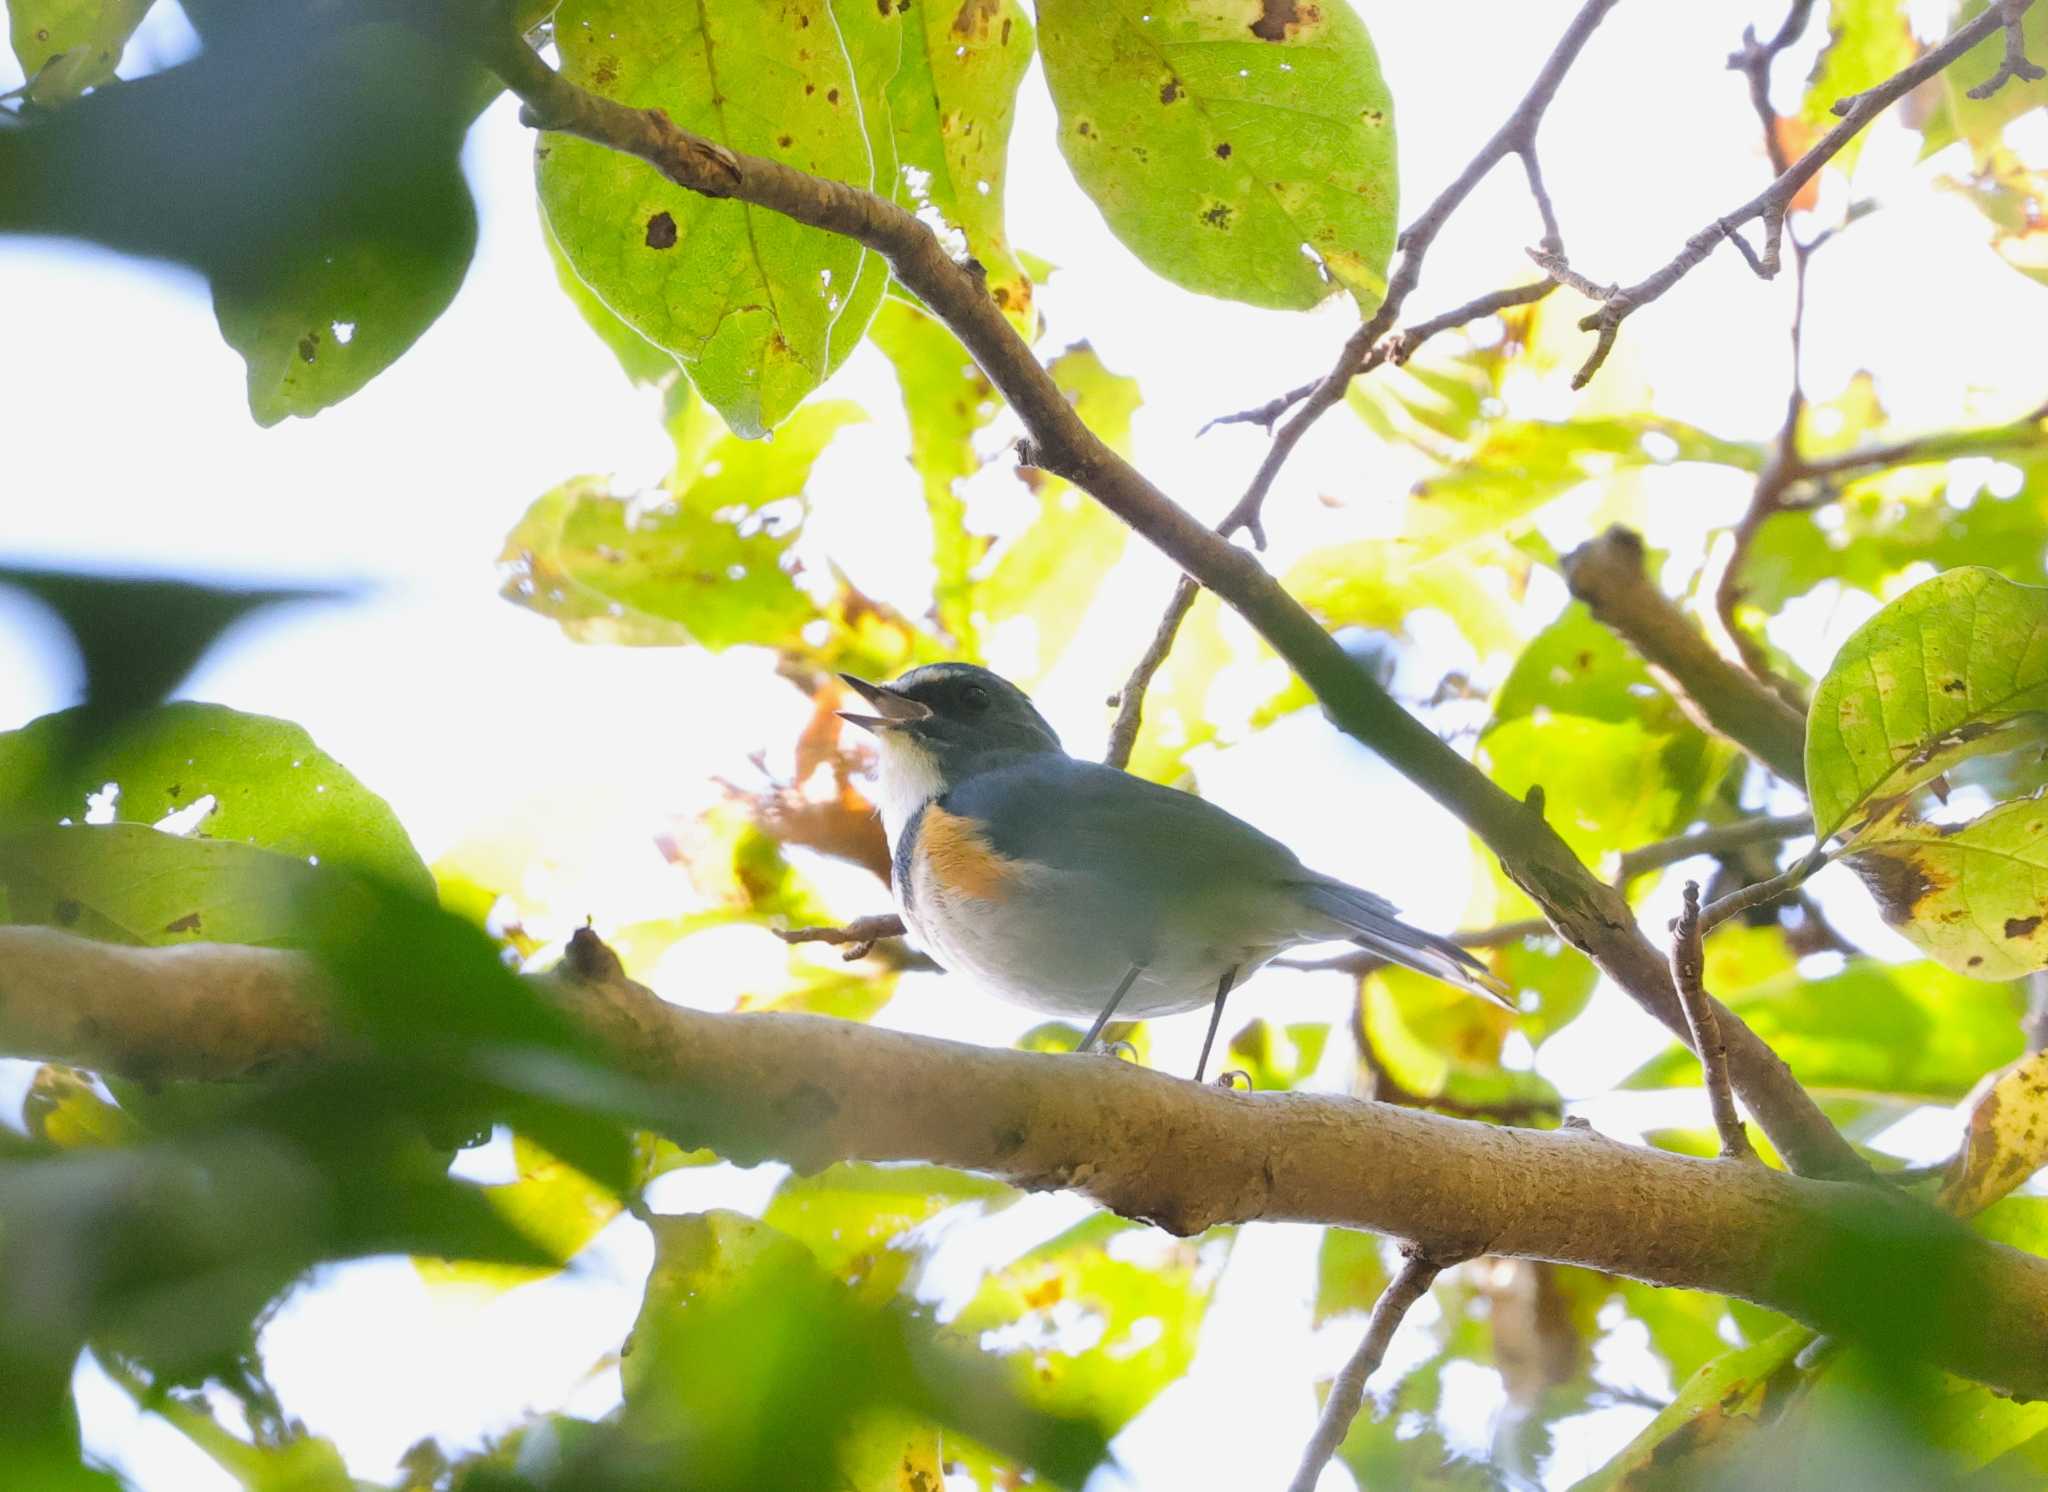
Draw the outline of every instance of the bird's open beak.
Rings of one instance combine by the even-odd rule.
[[[905,726],[929,718],[932,713],[929,707],[885,687],[842,672],[840,678],[871,705],[878,713],[871,715],[843,711],[837,712],[840,719],[872,731],[878,731]]]

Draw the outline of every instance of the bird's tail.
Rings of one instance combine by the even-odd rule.
[[[1464,949],[1448,939],[1402,923],[1392,904],[1377,896],[1339,881],[1321,879],[1298,884],[1305,904],[1337,924],[1355,943],[1391,961],[1513,1010],[1509,987]]]

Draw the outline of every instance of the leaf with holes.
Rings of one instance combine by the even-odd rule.
[[[1035,335],[1037,321],[1030,276],[1009,243],[1004,218],[1006,159],[1017,91],[1034,49],[1030,18],[1017,0],[896,0],[905,25],[901,68],[888,90],[902,172],[895,182],[896,198],[915,210],[930,207],[965,236],[968,254],[984,268],[989,295],[1024,337]]]
[[[1392,101],[1369,36],[1345,0],[1250,0],[1228,6],[1194,0],[1043,0],[1038,11],[1047,80],[1060,116],[1060,145],[1078,180],[1120,239],[1155,272],[1188,289],[1265,306],[1304,310],[1342,286],[1367,313],[1381,301],[1398,223]]]
[[[212,704],[180,701],[146,712],[90,750],[68,757],[54,773],[44,768],[44,796],[33,807],[45,823],[86,817],[88,795],[117,786],[111,807],[119,821],[146,825],[180,815],[200,839],[259,847],[291,858],[348,864],[425,898],[432,896],[433,880],[390,807],[293,723]],[[27,779],[67,735],[76,710],[42,717],[21,730],[0,735],[0,780]]]
[[[24,74],[26,95],[37,106],[57,106],[113,78],[126,44],[154,0],[13,0],[9,7],[11,44]]]
[[[2033,1053],[2000,1075],[1972,1107],[1964,1144],[1943,1179],[1941,1205],[1959,1216],[1972,1216],[2008,1194],[2048,1162],[2048,1053]]]
[[[1902,813],[1892,813],[1860,833],[1844,861],[1864,880],[1887,923],[1946,967],[1981,979],[2015,978],[2048,965],[2048,802],[2031,798],[1999,805],[1964,825],[1932,825]]]
[[[714,649],[747,643],[773,647],[802,647],[802,628],[821,614],[818,604],[799,586],[786,558],[807,510],[803,493],[814,462],[838,428],[865,417],[857,405],[838,401],[807,406],[768,444],[725,435],[702,405],[691,397],[672,422],[680,459],[664,500],[640,501],[613,495],[603,478],[578,477],[536,500],[508,537],[500,558],[505,598],[556,620],[574,641],[660,646],[695,643]]]
[[[269,946],[301,946],[306,940],[298,899],[314,887],[321,873],[298,858],[231,842],[182,837],[132,823],[29,830],[0,839],[0,888],[4,888],[9,919],[15,923],[57,927],[97,940],[147,946],[166,946],[204,941]]]
[[[1822,679],[1809,712],[1805,754],[1807,782],[1817,830],[1826,839],[1971,757],[2038,742],[2048,729],[2048,589],[2019,585],[1985,567],[1964,567],[1933,577],[1887,605],[1846,641]]]
[[[855,295],[869,256],[860,244],[746,203],[710,199],[672,184],[638,158],[566,135],[547,135],[537,148],[539,191],[547,222],[577,273],[626,324],[680,359],[698,388],[740,436],[754,437],[779,424],[851,352],[880,294],[879,282]],[[866,189],[874,187],[876,165],[852,57],[833,7],[824,0],[792,0],[769,11],[747,0],[711,0],[685,9],[652,0],[567,0],[555,17],[564,77],[618,103],[666,110],[677,125],[726,147]],[[875,6],[844,6],[843,16],[884,22]]]

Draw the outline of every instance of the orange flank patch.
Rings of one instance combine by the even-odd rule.
[[[1017,875],[1016,864],[995,852],[973,821],[947,812],[934,803],[925,808],[919,830],[917,851],[936,886],[946,892],[982,900],[1001,900],[1006,896]]]

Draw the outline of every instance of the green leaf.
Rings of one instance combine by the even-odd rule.
[[[1675,1400],[1661,1412],[1604,1468],[1574,1485],[1570,1492],[1610,1492],[1667,1485],[1674,1474],[1685,1478],[1685,1485],[1712,1485],[1711,1477],[1761,1424],[1773,1383],[1785,1380],[1794,1372],[1792,1361],[1814,1335],[1808,1328],[1794,1326],[1751,1346],[1734,1349],[1701,1368],[1684,1386]]]
[[[1317,1277],[1312,1324],[1319,1327],[1340,1314],[1369,1312],[1389,1280],[1378,1236],[1335,1226],[1325,1228],[1318,1254]]]
[[[1837,101],[1868,90],[1900,71],[1916,58],[1919,51],[1902,8],[1892,0],[1831,0],[1829,7],[1829,41],[1816,61],[1798,117],[1815,133],[1824,133],[1841,122],[1831,108]],[[1864,139],[1860,135],[1851,139],[1831,163],[1846,174],[1852,172]]]
[[[762,1222],[806,1244],[827,1271],[842,1275],[871,1273],[878,1254],[903,1247],[903,1235],[955,1207],[977,1202],[991,1210],[1007,1205],[1018,1194],[996,1180],[934,1166],[885,1166],[838,1163],[810,1176],[793,1176],[783,1182],[762,1214]]]
[[[85,816],[87,798],[111,782],[120,788],[113,810],[122,823],[152,824],[173,814],[194,814],[201,799],[212,797],[214,806],[196,820],[196,833],[204,839],[258,847],[292,858],[347,865],[421,896],[432,895],[433,880],[388,804],[315,744],[304,730],[293,723],[212,704],[180,701],[134,717],[127,726],[81,753],[58,756],[74,733],[78,710],[44,716],[20,730],[0,735],[0,781],[26,779],[44,763],[41,795],[24,809],[45,822]]]
[[[1419,482],[1405,503],[1401,530],[1417,562],[1446,554],[1481,537],[1508,532],[1545,505],[1577,487],[1627,471],[1703,462],[1753,472],[1762,466],[1762,452],[1754,444],[1725,441],[1691,425],[1652,416],[1621,416],[1556,422],[1497,420],[1487,423],[1469,455],[1442,474]],[[1353,407],[1368,394],[1354,395]]]
[[[1504,723],[1543,713],[1614,723],[1639,723],[1657,734],[1684,735],[1697,730],[1665,689],[1655,683],[1641,659],[1611,629],[1599,623],[1583,603],[1574,601],[1524,648],[1494,696],[1489,732]]]
[[[425,1258],[414,1261],[428,1284],[449,1284],[496,1293],[557,1274],[624,1209],[619,1195],[523,1135],[515,1135],[513,1144],[518,1179],[481,1188],[482,1197],[511,1227],[556,1261],[551,1265],[534,1266]]]
[[[1243,1070],[1250,1078],[1253,1091],[1282,1091],[1294,1088],[1312,1074],[1323,1055],[1331,1027],[1326,1023],[1294,1023],[1280,1028],[1259,1017],[1248,1023],[1231,1039],[1220,1065],[1225,1069]]]
[[[1545,816],[1579,856],[1593,861],[1665,837],[1687,824],[1729,760],[1728,751],[1689,726],[1666,733],[1655,729],[1657,709],[1643,711],[1649,720],[1618,721],[1567,714],[1530,714],[1494,725],[1483,738],[1480,755],[1490,775],[1505,791],[1522,798],[1536,785],[1544,788]]]
[[[113,78],[127,42],[150,8],[154,0],[10,0],[10,40],[25,77],[27,98],[39,106],[58,106]]]
[[[625,323],[682,361],[692,380],[736,433],[753,438],[782,423],[851,350],[879,298],[880,285],[854,296],[869,253],[853,240],[802,225],[766,208],[686,192],[639,159],[568,135],[547,135],[537,148],[540,198],[547,220],[576,272]],[[793,0],[769,13],[748,0],[709,0],[684,10],[657,0],[567,0],[556,15],[554,33],[567,80],[634,108],[664,108],[677,125],[731,149],[869,189],[875,185],[875,165],[852,59],[827,0]]]
[[[2023,1043],[2017,1025],[2023,1001],[2011,983],[1986,983],[1963,978],[1929,962],[1892,966],[1863,961],[1829,977],[1808,980],[1794,972],[1739,993],[1714,992],[1790,1065],[1804,1086],[1817,1094],[1890,1097],[1923,1103],[1952,1103],[1963,1097],[1983,1075],[2021,1056]],[[1698,1085],[1700,1064],[1687,1050],[1675,1046],[1638,1069],[1622,1086],[1633,1089]]]
[[[141,1136],[141,1127],[130,1112],[102,1097],[88,1073],[47,1062],[37,1068],[22,1104],[22,1121],[30,1136],[66,1150],[81,1147],[117,1147],[135,1142]]]
[[[857,405],[841,401],[806,406],[770,444],[720,435],[710,413],[691,398],[672,422],[680,454],[664,498],[637,500],[612,496],[603,478],[578,477],[536,500],[508,537],[500,559],[506,598],[557,621],[574,641],[663,646],[693,643],[717,650],[742,643],[801,650],[804,626],[822,613],[784,561],[808,510],[803,496],[813,463],[839,428],[865,417]]]
[[[1860,832],[1845,862],[1864,880],[1887,923],[1947,968],[1985,979],[2015,978],[2048,965],[2048,931],[2044,931],[2044,913],[2048,913],[2048,803],[2030,798],[1998,805],[1969,823],[1935,825],[1896,811]]]
[[[1897,798],[1970,757],[2027,743],[2042,734],[2038,713],[2048,709],[2048,589],[2018,585],[1982,567],[1966,567],[1935,576],[1886,606],[1845,642],[1822,680],[1809,713],[1805,761],[1816,827],[1825,840],[1879,802]]]
[[[1027,467],[1024,473],[1040,499],[1040,513],[1034,522],[1002,549],[976,588],[983,634],[1007,623],[1028,622],[1035,666],[1005,668],[1026,683],[1050,670],[1078,629],[1103,580],[1123,552],[1129,533],[1126,526],[1082,491],[1063,480]],[[1075,344],[1053,360],[1048,370],[1089,428],[1118,454],[1130,455],[1132,419],[1141,401],[1135,380],[1109,371],[1087,343]]]
[[[1008,241],[1004,218],[1006,158],[1017,92],[1033,51],[1030,17],[1016,0],[897,0],[893,8],[904,20],[902,66],[888,89],[901,173],[892,177],[898,199],[917,211],[930,207],[965,236],[969,255],[985,269],[988,293],[1022,335],[1031,339],[1037,327],[1031,278]]]
[[[1109,1245],[1141,1228],[1104,1211],[989,1275],[952,1327],[968,1337],[992,1333],[1009,1382],[1021,1399],[1050,1413],[1092,1420],[1112,1434],[1188,1369],[1213,1287],[1214,1270],[1199,1268],[1201,1244],[1161,1239],[1156,1258],[1133,1257],[1134,1249]],[[1086,1324],[1080,1346],[1062,1323]]]
[[[1399,541],[1361,540],[1316,551],[1295,564],[1283,577],[1283,586],[1328,627],[1366,626],[1400,634],[1413,612],[1431,608],[1447,614],[1479,655],[1515,650],[1523,638],[1504,601],[1474,566],[1466,563],[1412,564]]]
[[[560,288],[599,339],[610,349],[628,379],[636,385],[660,386],[677,376],[680,366],[676,359],[619,318],[575,273],[552,230],[543,219],[541,230]]]
[[[1342,285],[1367,313],[1381,301],[1398,219],[1392,100],[1367,31],[1344,0],[1310,6],[1276,3],[1217,6],[1190,0],[1043,0],[1038,10],[1046,76],[1060,116],[1060,145],[1078,180],[1119,238],[1155,272],[1188,289],[1271,307],[1306,309]]]
[[[2030,81],[2010,76],[1992,96],[1982,100],[1969,97],[1970,90],[1988,82],[1998,71],[2005,52],[2003,27],[1998,27],[1940,74],[1943,109],[1926,123],[1931,148],[1940,131],[1967,141],[1980,165],[2000,142],[2004,125],[2048,104],[2048,79]],[[2022,23],[2028,57],[2038,64],[2048,55],[2048,16],[2039,5],[2029,6]],[[1986,10],[1985,0],[1964,0],[1953,15],[1956,27],[1965,24]]]
[[[1521,1123],[1556,1122],[1562,1111],[1562,1099],[1553,1085],[1532,1071],[1505,1069],[1499,1062],[1506,1036],[1516,1028],[1516,1015],[1405,968],[1390,967],[1374,971],[1360,985],[1364,1029],[1372,1063],[1415,1099],[1495,1112]]]
[[[311,25],[294,7],[251,7],[214,29],[196,59],[80,101],[0,140],[0,228],[81,235],[125,251],[186,260],[208,276],[222,333],[248,363],[250,410],[261,424],[313,412],[351,394],[406,349],[442,311],[462,279],[475,239],[474,208],[457,158],[469,124],[500,85],[467,55],[399,22]]]
[[[304,946],[298,900],[316,884],[320,873],[300,859],[238,843],[176,836],[138,824],[32,829],[0,839],[0,884],[7,889],[8,913],[13,922],[58,927],[100,940],[151,946],[207,941],[270,946]]]
[[[920,477],[931,522],[935,612],[940,625],[965,656],[977,655],[971,578],[987,542],[968,530],[958,484],[979,470],[983,461],[974,448],[974,437],[991,423],[1003,402],[956,337],[934,318],[901,302],[892,300],[880,309],[868,333],[894,366],[910,428],[910,460]]]

